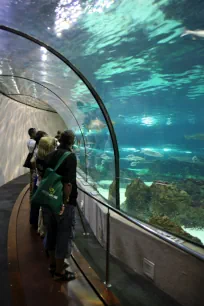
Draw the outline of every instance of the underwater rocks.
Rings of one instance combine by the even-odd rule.
[[[192,200],[192,207],[204,207],[204,180],[198,180],[191,178],[192,179],[187,179],[183,181],[178,182],[177,185],[179,188],[184,190],[191,196]]]
[[[109,189],[109,193],[108,200],[110,203],[115,205],[116,191],[116,182],[114,181],[110,184]]]
[[[199,202],[197,203],[197,207],[195,207],[195,200],[199,197],[203,196],[203,192],[204,182],[191,179],[175,183],[170,183],[162,181],[156,181],[149,187],[145,185],[143,181],[137,178],[132,181],[126,188],[126,201],[123,206],[123,210],[134,217],[152,224],[156,225],[155,216],[157,216],[157,221],[160,222],[160,226],[165,230],[165,228],[173,233],[177,234],[181,233],[191,240],[200,243],[200,240],[195,238],[184,232],[181,226],[188,228],[204,229],[204,212],[203,199],[199,198]],[[163,227],[162,221],[164,222],[166,227],[168,223],[169,228]],[[174,231],[170,228],[175,226]]]
[[[182,229],[182,227],[175,222],[171,220],[166,216],[153,216],[149,219],[149,223],[152,225],[167,231],[181,237],[186,238],[194,242],[202,245],[202,242],[197,238],[191,235]]]
[[[167,216],[172,217],[186,210],[190,207],[191,203],[191,198],[187,192],[183,190],[178,189],[176,185],[166,183],[162,182],[154,182],[150,188],[151,196],[151,200],[150,204],[152,212],[156,214],[160,214],[167,215]]]
[[[178,214],[183,211],[189,208],[191,204],[191,198],[186,191],[180,190],[174,185],[159,181],[155,182],[149,187],[140,179],[136,178],[127,186],[125,195],[126,197],[126,202],[127,208],[135,208],[136,210],[140,209],[144,209],[144,213],[147,209],[156,214],[166,215],[170,217]]]
[[[143,209],[145,210],[148,206],[148,204],[150,200],[150,190],[148,186],[146,186],[142,180],[138,178],[136,178],[127,186],[125,194],[127,207],[128,208],[132,209],[133,208],[139,209]]]

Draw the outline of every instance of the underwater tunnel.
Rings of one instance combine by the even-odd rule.
[[[26,153],[27,129],[32,126],[44,130],[54,136],[57,130],[72,129],[76,135],[75,151],[78,163],[79,211],[74,258],[76,262],[79,251],[101,280],[106,282],[106,286],[119,300],[122,305],[135,305],[136,299],[140,305],[171,305],[198,306],[203,304],[204,298],[201,287],[204,272],[204,209],[203,205],[204,171],[202,120],[203,107],[202,100],[202,67],[195,58],[203,49],[201,37],[196,32],[191,41],[181,37],[184,28],[180,21],[168,17],[169,0],[162,9],[161,1],[154,5],[152,1],[118,1],[53,1],[38,5],[35,1],[21,2],[13,12],[13,17],[9,16],[9,5],[0,14],[0,77],[1,115],[0,184],[3,188],[5,184],[26,173],[22,166]],[[157,11],[158,20],[146,21],[131,13],[136,2],[146,18]],[[52,30],[50,13],[55,3],[55,25]],[[21,21],[21,9],[24,13],[27,5],[31,12],[30,18],[25,16]],[[170,49],[172,54],[163,59]],[[164,33],[161,25],[165,19]],[[128,293],[122,291],[121,286],[126,288]],[[180,61],[184,67],[178,68]],[[85,268],[85,278],[89,278]],[[191,56],[191,65],[187,61]],[[145,30],[140,26],[145,23]],[[97,14],[98,24],[94,18]],[[97,288],[99,296],[103,295]]]

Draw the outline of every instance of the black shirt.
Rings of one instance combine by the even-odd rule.
[[[77,190],[76,177],[77,160],[75,155],[74,153],[70,153],[70,154],[62,163],[56,172],[58,174],[62,176],[62,182],[65,183],[71,183],[72,185],[72,190],[70,196],[69,203],[75,205],[76,205],[76,201],[78,194]],[[54,169],[57,164],[57,163],[61,157],[68,150],[61,149],[57,149],[57,150],[47,155],[45,159],[45,169],[50,168]]]

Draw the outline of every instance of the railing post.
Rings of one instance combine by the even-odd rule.
[[[111,284],[109,283],[110,279],[110,212],[108,207],[107,218],[106,235],[106,269],[105,284],[107,288],[111,287]]]
[[[78,201],[77,203],[77,207],[80,219],[84,232],[83,233],[84,236],[88,236],[89,234],[86,229],[82,214],[82,213],[78,204]]]

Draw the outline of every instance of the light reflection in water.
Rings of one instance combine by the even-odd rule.
[[[74,24],[83,13],[91,14],[96,13],[103,13],[105,9],[107,9],[113,4],[115,0],[106,0],[88,1],[64,0],[60,0],[55,10],[56,15],[55,26],[55,31],[57,36],[61,38],[62,32],[62,31],[67,30]]]

